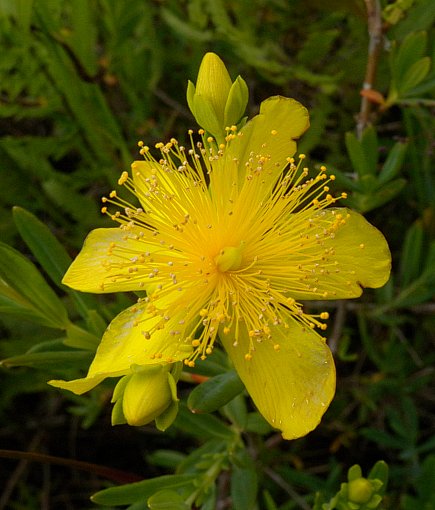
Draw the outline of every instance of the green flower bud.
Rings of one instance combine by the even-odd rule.
[[[348,484],[348,498],[350,502],[361,504],[365,504],[370,501],[374,492],[374,488],[369,480],[361,477],[351,481]]]
[[[173,402],[173,393],[168,377],[172,377],[169,372],[170,366],[157,365],[150,367],[133,367],[133,373],[122,378],[118,383],[115,389],[112,400],[115,404],[112,413],[112,424],[128,423],[129,425],[138,426],[144,425],[152,421],[162,414]]]
[[[246,83],[240,76],[232,83],[230,76],[222,60],[215,53],[208,53],[203,57],[198,74],[196,86],[189,80],[187,92],[187,99],[189,107],[199,125],[208,132],[214,136],[219,143],[223,141],[226,133],[225,128],[239,123],[245,111],[249,95]]]

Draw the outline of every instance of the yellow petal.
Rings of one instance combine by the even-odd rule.
[[[152,194],[148,190],[151,189],[157,180],[160,192],[178,196],[179,194],[175,184],[177,182],[172,178],[170,173],[165,172],[161,165],[152,161],[147,161],[137,160],[132,163],[131,170],[134,184],[135,192],[146,214],[151,216],[146,218],[147,222],[153,224],[153,218],[158,217],[166,218],[166,215],[161,215],[153,200]]]
[[[368,222],[360,214],[344,208],[322,210],[314,216],[312,226],[307,230],[307,235],[315,236],[331,226],[337,219],[337,215],[341,215],[345,223],[336,230],[331,236],[323,237],[321,243],[314,248],[310,248],[304,253],[303,249],[293,263],[304,265],[311,257],[315,259],[317,250],[319,266],[306,273],[306,283],[317,290],[314,297],[312,292],[290,291],[291,297],[302,300],[320,297],[326,299],[339,299],[360,297],[363,287],[377,288],[382,286],[388,281],[391,268],[391,255],[386,241],[382,233]],[[325,264],[320,258],[326,250],[333,250]],[[322,268],[326,270],[321,272]]]
[[[70,391],[76,394],[80,395],[92,389],[103,381],[107,376],[106,374],[100,375],[78,379],[70,381],[58,380],[51,380],[47,382],[52,386]]]
[[[278,96],[274,96],[262,102],[260,109],[260,113],[244,126],[240,134],[230,144],[227,153],[229,161],[236,157],[239,162],[240,179],[243,183],[249,167],[244,166],[252,156],[255,162],[253,168],[257,167],[258,156],[262,156],[267,159],[262,165],[262,175],[272,184],[287,164],[286,158],[293,156],[296,151],[296,140],[309,128],[309,115],[307,109],[295,100]]]
[[[178,324],[184,315],[174,315],[167,321],[159,316],[152,317],[144,311],[148,303],[140,303],[129,308],[120,313],[111,323],[104,334],[86,378],[67,382],[63,381],[50,381],[51,385],[69,390],[79,394],[84,393],[98,384],[107,377],[117,377],[129,373],[131,365],[147,365],[171,363],[185,359],[192,352],[192,346],[190,342],[186,342],[184,332]]]
[[[130,271],[133,265],[132,260],[140,254],[146,251],[155,251],[155,247],[149,246],[143,241],[134,238],[134,228],[130,229],[128,233],[120,228],[104,228],[94,230],[88,235],[80,252],[69,268],[62,281],[66,285],[74,289],[85,292],[100,293],[137,290],[144,290],[142,282],[147,278],[140,278],[138,274]],[[115,254],[120,252],[119,248],[124,252],[122,258]],[[112,253],[110,247],[116,245],[117,249]]]
[[[323,340],[313,331],[306,329],[289,319],[289,329],[275,327],[272,332],[273,340],[280,347],[275,349],[271,342],[265,341],[258,343],[254,340],[255,349],[250,360],[246,360],[245,356],[248,351],[249,340],[246,328],[240,328],[238,346],[233,346],[231,335],[221,335],[221,339],[238,373],[259,411],[272,426],[281,430],[284,439],[294,439],[305,435],[318,425],[335,393],[335,369],[333,359],[329,349]]]

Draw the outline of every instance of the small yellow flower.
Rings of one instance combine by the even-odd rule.
[[[177,140],[156,144],[161,156],[155,160],[149,148],[140,144],[144,160],[133,162],[131,174],[123,173],[119,182],[137,198],[141,205],[135,205],[113,193],[105,199],[103,211],[119,223],[119,228],[97,229],[90,233],[81,251],[62,281],[72,288],[87,292],[146,291],[146,296],[116,317],[106,331],[86,377],[73,381],[50,381],[54,385],[80,394],[94,387],[107,377],[119,377],[131,373],[131,366],[165,365],[180,361],[190,366],[212,354],[219,337],[260,413],[288,439],[303,436],[316,427],[334,395],[335,373],[333,358],[322,335],[326,327],[327,311],[312,315],[305,313],[301,301],[360,297],[363,287],[380,287],[387,281],[390,270],[390,254],[384,237],[359,214],[333,206],[338,199],[329,193],[328,183],[335,178],[322,167],[316,176],[309,178],[302,154],[295,163],[296,139],[309,127],[308,112],[297,101],[274,96],[262,103],[260,113],[238,132],[235,126],[228,127],[225,143],[217,144],[200,129],[199,143],[192,136],[188,147],[183,147]]]

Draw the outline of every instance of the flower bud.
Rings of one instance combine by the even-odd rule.
[[[240,76],[232,83],[230,76],[222,60],[215,53],[208,53],[203,57],[198,74],[196,86],[189,80],[187,92],[187,99],[189,107],[199,125],[215,137],[219,143],[225,138],[225,128],[239,123],[245,111],[248,99],[248,89],[246,83]]]
[[[374,488],[369,480],[361,477],[351,481],[348,484],[348,498],[350,502],[360,504],[364,504],[369,502],[372,497],[374,490]]]
[[[173,396],[169,381],[169,366],[158,365],[149,367],[136,367],[132,374],[123,377],[118,383],[115,389],[112,399],[115,403],[112,414],[112,424],[128,423],[129,425],[138,426],[144,425],[152,421],[159,416],[169,407],[173,400]]]

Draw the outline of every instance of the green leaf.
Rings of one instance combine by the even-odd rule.
[[[423,226],[421,221],[417,221],[410,227],[406,233],[405,239],[403,244],[400,262],[400,277],[401,285],[404,289],[406,287],[419,276],[422,268],[423,249],[424,231]]]
[[[176,418],[178,413],[179,405],[178,401],[173,401],[165,411],[160,415],[155,418],[155,422],[156,426],[159,430],[164,431],[173,423]]]
[[[97,24],[92,11],[93,7],[93,3],[86,0],[76,0],[70,4],[71,14],[71,25],[72,29],[66,40],[66,41],[73,51],[78,60],[85,70],[88,75],[93,76],[97,73],[98,68],[97,55]]]
[[[76,325],[71,323],[66,330],[67,334],[67,338],[64,342],[65,345],[77,348],[88,350],[95,352],[101,338],[83,329]]]
[[[253,510],[257,501],[258,481],[255,465],[252,458],[245,449],[237,452],[234,461],[231,477],[231,488],[232,508],[235,510]]]
[[[181,475],[166,475],[147,480],[124,485],[117,487],[112,487],[98,492],[90,498],[96,504],[109,506],[116,505],[128,505],[140,500],[145,500],[149,498],[158,491],[166,489],[171,490],[181,489],[182,488],[188,491],[194,489],[194,483],[195,477],[187,474]]]
[[[397,87],[399,87],[405,76],[408,71],[415,62],[423,57],[426,50],[427,38],[426,32],[421,31],[419,32],[412,32],[405,37],[398,50],[399,51],[393,53],[392,69],[394,81]]]
[[[248,413],[246,426],[246,430],[250,432],[255,432],[253,433],[264,435],[269,434],[273,430],[271,426],[263,417],[260,413],[256,412]]]
[[[373,126],[369,126],[363,131],[361,139],[361,145],[364,155],[366,162],[367,167],[373,175],[376,171],[379,157],[378,146],[378,140],[375,128]]]
[[[354,169],[357,173],[360,178],[367,175],[373,175],[377,169],[370,167],[370,163],[374,158],[367,159],[361,142],[359,141],[353,133],[348,132],[345,136],[345,142],[348,154]]]
[[[248,417],[246,401],[245,397],[241,392],[231,400],[221,409],[223,413],[230,421],[234,425],[240,430],[245,430],[246,428]]]
[[[21,236],[28,246],[32,253],[51,279],[56,285],[69,293],[73,298],[78,310],[82,317],[87,318],[89,310],[96,307],[97,303],[94,297],[70,289],[62,284],[61,281],[72,260],[65,249],[51,232],[48,227],[37,218],[30,212],[20,207],[13,207],[13,216],[15,224]]]
[[[184,499],[176,492],[172,490],[165,489],[156,493],[151,497],[147,501],[148,505],[151,510],[190,510],[191,507],[185,503]]]
[[[403,97],[407,95],[411,90],[422,82],[429,72],[431,64],[431,59],[428,57],[423,57],[412,65],[406,72],[397,87],[399,94],[399,96]]]
[[[223,458],[228,447],[228,441],[214,438],[209,440],[191,452],[185,458],[182,462],[177,465],[177,474],[186,474],[197,475],[199,471],[203,471],[208,469],[216,463],[216,459]]]
[[[162,8],[160,12],[162,17],[162,18],[173,31],[180,36],[189,40],[200,42],[204,42],[210,40],[212,35],[210,31],[206,30],[199,30],[195,27],[183,21],[168,9]]]
[[[43,278],[35,266],[25,257],[8,245],[0,242],[0,312],[12,314],[16,316],[22,316],[41,324],[54,328],[66,329],[70,323],[65,308],[60,300]]]
[[[406,180],[401,178],[391,181],[375,191],[376,190],[371,190],[353,193],[347,200],[346,204],[362,213],[365,213],[383,205],[391,200],[402,190],[406,183]]]
[[[383,485],[381,487],[377,492],[382,496],[385,494],[387,486],[388,480],[389,469],[387,463],[381,460],[376,463],[370,471],[368,478],[370,480],[374,480],[376,479],[381,481]]]
[[[38,261],[56,285],[61,286],[61,280],[72,261],[65,249],[53,235],[46,225],[39,220],[31,213],[20,207],[13,207],[13,214],[14,221],[20,234]]]
[[[163,468],[172,469],[183,461],[186,457],[186,455],[178,451],[161,449],[155,450],[146,457],[148,462],[156,466],[163,467]]]
[[[66,366],[68,364],[79,361],[85,363],[91,361],[92,357],[89,351],[49,351],[45,352],[32,352],[3,359],[0,364],[5,367],[9,368],[23,366],[35,368],[46,368],[51,366],[62,365]]]
[[[197,386],[190,394],[188,400],[188,406],[191,411],[195,413],[211,413],[223,406],[244,390],[244,385],[234,370],[233,370],[211,378]]]
[[[191,435],[204,439],[213,437],[227,440],[234,438],[235,432],[225,423],[214,416],[209,414],[195,414],[190,411],[184,406],[180,405],[179,412],[175,421],[175,426]]]
[[[385,184],[395,177],[401,168],[407,151],[408,143],[397,142],[389,152],[386,160],[383,165],[382,169],[378,177],[378,184]]]

